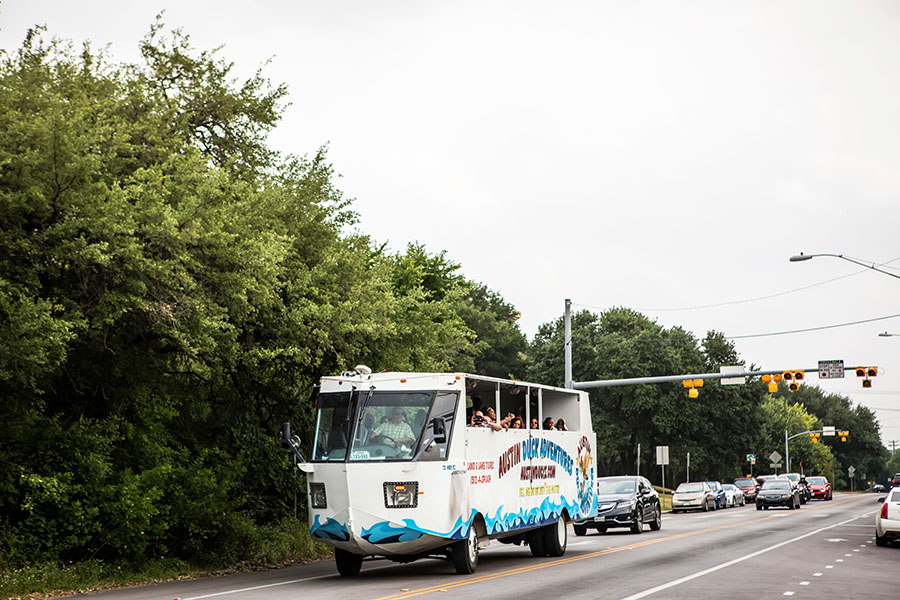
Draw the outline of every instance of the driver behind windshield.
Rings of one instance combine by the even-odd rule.
[[[393,408],[390,421],[379,424],[374,430],[376,441],[379,442],[383,441],[392,446],[409,445],[413,443],[415,439],[412,429],[406,421],[403,411],[400,407]],[[377,439],[380,436],[389,440],[381,440]]]

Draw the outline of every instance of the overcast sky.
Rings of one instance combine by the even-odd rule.
[[[115,60],[138,61],[137,43],[163,8],[167,25],[184,28],[199,50],[222,45],[238,76],[249,76],[269,58],[268,77],[289,86],[291,104],[270,142],[293,154],[310,154],[326,143],[342,189],[361,216],[360,229],[397,251],[415,240],[459,263],[465,275],[497,291],[522,312],[521,329],[531,338],[539,325],[561,316],[566,297],[578,308],[634,307],[666,327],[681,325],[701,338],[710,329],[741,336],[842,324],[900,313],[900,280],[828,256],[793,264],[787,258],[800,252],[845,254],[900,275],[900,3],[888,1],[617,2],[357,1],[158,2],[6,0],[0,7],[0,48],[15,50],[30,25],[45,24],[55,36],[106,46]],[[815,367],[819,359],[881,367],[872,390],[863,390],[855,377],[820,384],[877,410],[885,442],[900,439],[900,337],[878,337],[878,332],[900,333],[900,318],[814,332],[734,340],[742,358],[767,370]]]

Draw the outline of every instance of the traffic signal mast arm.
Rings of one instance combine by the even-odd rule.
[[[571,385],[575,389],[589,389],[644,384],[679,382],[686,380],[709,379],[714,380],[721,379],[747,377],[759,377],[765,375],[781,375],[787,371],[779,368],[779,370],[757,371],[748,371],[736,373],[711,373],[646,377],[575,382]],[[819,367],[813,367],[804,369],[794,369],[794,371],[817,372]],[[855,371],[857,367],[845,367],[844,371]]]

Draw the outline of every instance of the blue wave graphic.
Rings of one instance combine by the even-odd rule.
[[[327,520],[323,525],[320,521],[320,515],[316,514],[313,523],[310,528],[310,535],[321,539],[341,541],[349,541],[350,537],[350,533],[345,524],[341,523],[330,517]]]
[[[379,522],[369,528],[363,528],[361,535],[363,539],[373,544],[380,544],[411,541],[419,538],[423,536],[423,532],[410,526],[414,525],[414,521],[410,519],[403,519],[407,527],[394,527],[388,522]]]

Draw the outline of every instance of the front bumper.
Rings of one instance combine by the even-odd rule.
[[[763,507],[772,506],[779,506],[792,507],[794,504],[793,496],[789,496],[785,498],[780,497],[778,498],[773,498],[758,496],[756,500],[756,504]]]
[[[635,521],[635,507],[628,505],[623,506],[618,506],[605,510],[600,510],[597,516],[592,519],[588,519],[583,523],[599,527],[630,527]]]
[[[706,503],[706,498],[699,498],[694,500],[677,500],[673,499],[672,504],[672,510],[678,510],[702,509]]]

